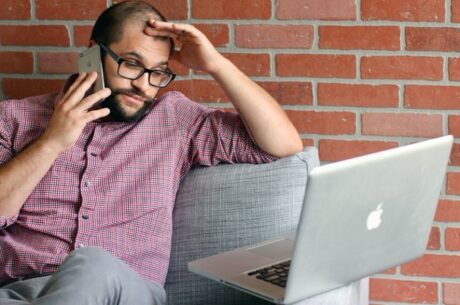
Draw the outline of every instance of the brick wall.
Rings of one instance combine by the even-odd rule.
[[[460,55],[460,0],[189,0],[150,0],[164,12],[168,19],[195,23],[224,54],[273,95],[283,105],[301,133],[305,144],[318,146],[322,161],[331,162],[450,133],[460,138]],[[0,0],[0,97],[17,98],[59,89],[67,75],[75,70],[78,53],[87,45],[91,25],[99,12],[113,1],[105,0]],[[371,304],[460,304],[460,144],[455,144],[452,156],[426,255],[421,259],[386,271],[372,278],[370,292]],[[213,80],[202,74],[196,74],[174,62],[173,67],[180,77],[172,86],[200,102],[219,107],[230,107],[228,100]]]

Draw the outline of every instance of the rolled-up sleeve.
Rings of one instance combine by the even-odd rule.
[[[2,230],[16,222],[17,218],[18,218],[19,214],[17,214],[12,217],[8,217],[0,216],[0,230]]]
[[[211,166],[220,163],[250,163],[255,164],[271,162],[279,158],[265,152],[254,143],[246,129],[243,121],[238,113],[216,109],[206,108],[183,97],[186,100],[183,100],[180,107],[176,108],[176,116],[185,131],[186,137],[186,143],[192,165],[198,165]]]
[[[13,158],[12,139],[12,128],[11,121],[9,117],[7,108],[8,102],[0,102],[0,166],[8,161]],[[0,215],[0,230],[4,229],[14,223],[17,219],[18,215],[11,217],[7,217]]]

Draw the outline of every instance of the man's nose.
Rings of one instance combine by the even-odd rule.
[[[143,92],[144,92],[150,87],[149,80],[149,74],[150,73],[146,72],[143,74],[138,78],[132,81],[132,85]]]

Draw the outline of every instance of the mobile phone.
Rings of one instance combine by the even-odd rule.
[[[97,79],[94,85],[93,92],[103,89],[105,87],[103,66],[102,66],[100,46],[96,44],[81,53],[78,62],[79,72],[86,72],[97,71],[98,75]]]

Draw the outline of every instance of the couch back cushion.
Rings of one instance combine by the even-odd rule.
[[[172,252],[169,271],[165,287],[170,305],[191,304],[203,305],[210,304],[230,305],[241,304],[269,304],[264,301],[194,274],[187,270],[187,263],[193,260],[277,237],[292,231],[296,228],[304,195],[308,171],[319,164],[316,148],[308,148],[303,152],[268,164],[252,165],[248,164],[222,165],[213,167],[193,169],[184,179],[179,189],[174,211]]]

